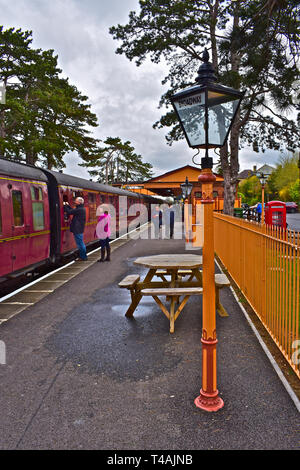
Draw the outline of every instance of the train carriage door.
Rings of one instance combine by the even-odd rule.
[[[28,211],[25,210],[27,198],[26,197],[26,190],[22,182],[13,181],[11,184],[11,201],[12,223],[12,237],[13,241],[12,246],[12,259],[13,271],[21,269],[28,265],[27,259],[28,257],[28,239],[30,231],[30,224]]]
[[[28,240],[28,264],[33,264],[48,258],[49,254],[49,235],[46,229],[50,227],[46,227],[47,222],[45,219],[45,213],[43,193],[41,185],[37,184],[32,184],[30,187],[30,201],[28,203],[31,207],[30,229],[30,234]]]
[[[0,277],[4,277],[8,273],[12,272],[13,268],[12,251],[12,246],[13,242],[12,237],[12,223],[11,200],[11,194],[9,188],[10,185],[4,179],[4,184],[0,179],[0,261]]]

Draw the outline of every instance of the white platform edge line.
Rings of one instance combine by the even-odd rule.
[[[271,363],[279,378],[283,384],[290,397],[294,403],[299,413],[300,411],[300,401],[290,385],[267,347],[256,328],[254,325],[245,309],[239,300],[232,286],[229,286],[236,300],[245,316],[248,322],[259,342],[264,351]],[[216,259],[215,261],[222,274],[223,272]]]

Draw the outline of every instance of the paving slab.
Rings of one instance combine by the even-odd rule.
[[[221,291],[222,301],[230,317],[217,316],[218,356],[218,388],[225,405],[216,413],[208,413],[195,407],[194,402],[201,386],[201,348],[202,306],[201,297],[191,297],[175,324],[175,334],[169,334],[169,322],[152,299],[144,297],[131,320],[124,316],[131,296],[127,290],[118,288],[118,283],[125,275],[137,273],[143,276],[147,270],[133,264],[136,257],[164,253],[185,253],[184,241],[180,240],[147,240],[135,239],[123,244],[113,251],[111,263],[94,263],[39,301],[0,325],[0,338],[6,345],[6,364],[0,364],[1,401],[0,449],[29,449],[184,450],[299,450],[299,413],[246,320],[230,289],[226,288]]]

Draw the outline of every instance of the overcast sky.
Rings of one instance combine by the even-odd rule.
[[[123,56],[114,54],[119,42],[114,41],[108,31],[110,26],[127,23],[129,11],[139,10],[139,0],[0,0],[1,14],[1,23],[5,29],[12,27],[33,31],[33,47],[45,49],[53,49],[58,57],[59,66],[63,71],[63,75],[69,77],[70,83],[76,86],[82,94],[88,96],[91,109],[98,117],[99,127],[93,131],[95,137],[105,140],[109,136],[129,140],[137,153],[142,155],[145,162],[150,162],[153,166],[155,175],[189,164],[193,165],[192,158],[196,151],[188,147],[186,141],[175,143],[171,147],[166,144],[164,130],[153,130],[152,126],[160,117],[162,112],[158,108],[159,99],[165,90],[161,83],[165,75],[163,65],[153,64],[149,61],[138,67]],[[243,149],[240,154],[240,170],[251,168],[255,165],[261,166],[265,163],[275,166],[279,157],[278,152],[255,153],[248,149]],[[87,170],[78,166],[79,159],[74,153],[64,158],[67,165],[65,172],[76,176],[89,177]],[[200,162],[201,154],[195,160]]]

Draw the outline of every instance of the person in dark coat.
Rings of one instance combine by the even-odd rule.
[[[83,240],[83,236],[86,220],[86,212],[84,206],[84,199],[81,197],[77,197],[75,200],[75,208],[71,209],[68,202],[64,202],[64,210],[68,216],[73,215],[73,217],[70,226],[70,230],[73,234],[77,247],[79,251],[79,258],[82,262],[87,260],[86,247]]]

